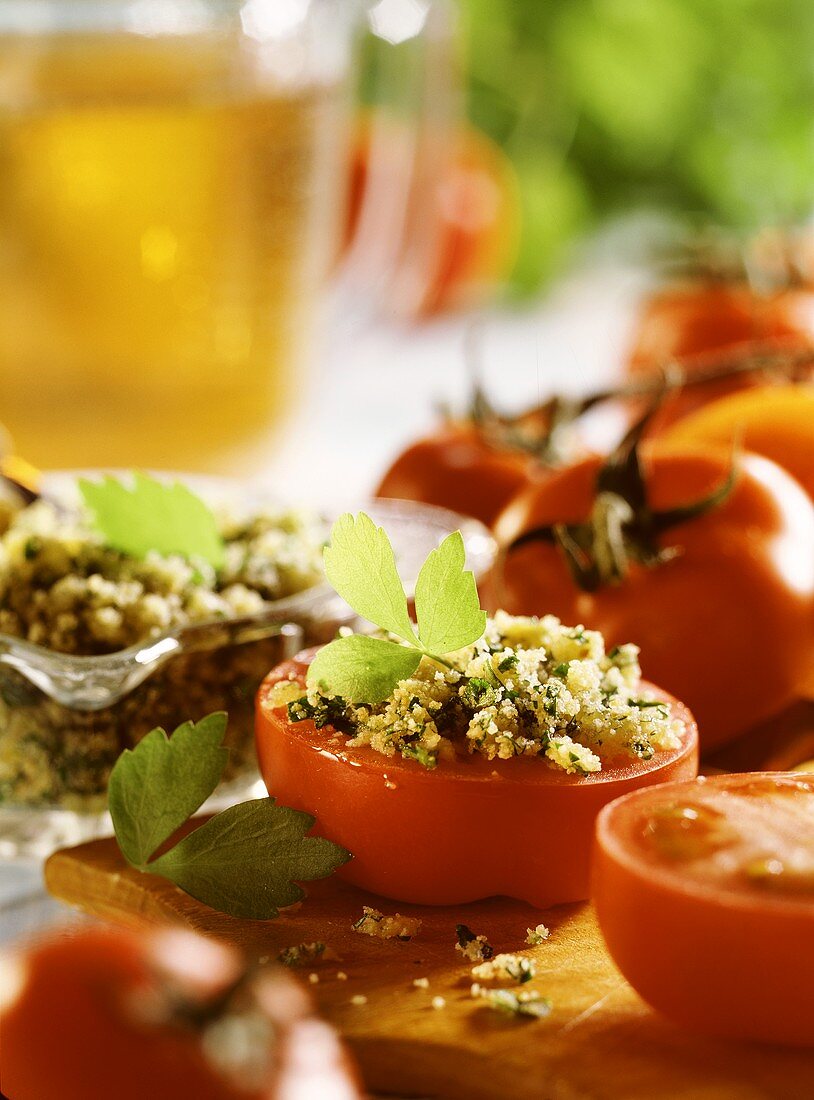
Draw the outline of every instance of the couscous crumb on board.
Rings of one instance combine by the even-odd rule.
[[[405,917],[397,913],[393,915],[385,915],[375,908],[364,906],[362,916],[352,924],[353,930],[361,934],[383,939],[398,939],[404,941],[408,941],[420,933],[422,922],[419,918]]]

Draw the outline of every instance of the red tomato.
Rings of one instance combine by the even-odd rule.
[[[784,470],[762,457],[745,453],[736,460],[737,478],[728,499],[708,513],[677,526],[661,538],[662,545],[679,551],[672,559],[650,568],[632,562],[623,580],[586,593],[576,586],[558,546],[544,542],[527,543],[509,554],[502,578],[494,577],[499,602],[511,614],[551,614],[602,632],[609,646],[632,640],[640,647],[643,674],[686,702],[699,722],[702,750],[709,751],[781,709],[798,695],[809,677],[814,645],[814,509],[808,495]],[[600,459],[588,459],[519,494],[494,526],[499,542],[506,548],[522,534],[542,525],[585,522],[592,511]],[[672,449],[658,442],[644,455],[650,507],[660,512],[703,498],[727,480],[732,456],[713,449]]]
[[[752,773],[673,783],[634,793],[607,806],[598,817],[592,887],[598,920],[612,958],[637,992],[653,1007],[681,1025],[709,1035],[800,1045],[814,1044],[814,782],[792,774]]]
[[[773,460],[790,472],[814,498],[814,385],[759,385],[709,403],[703,408],[679,420],[665,433],[664,440],[672,444],[710,444],[728,447],[736,446],[762,455]]]
[[[286,974],[268,971],[247,980],[234,1000],[219,1010],[213,1007],[245,971],[236,950],[179,929],[140,935],[120,929],[95,926],[37,943],[26,952],[0,959],[0,1076],[5,1094],[14,1100],[199,1100],[314,1100],[358,1100],[359,1094],[338,1039],[329,1027],[311,1015],[308,997]],[[255,1039],[228,1076],[208,1054],[207,1025],[228,1017],[234,1020],[249,1009],[268,1024],[268,1038]],[[253,1084],[238,1078],[250,1068]]]
[[[519,238],[520,206],[516,173],[510,160],[490,138],[472,126],[465,126],[439,149],[418,149],[419,165],[404,161],[405,134],[401,123],[396,119],[382,121],[383,147],[377,153],[386,162],[378,167],[384,178],[414,170],[404,239],[402,243],[395,291],[404,297],[395,306],[410,315],[426,316],[452,309],[471,308],[492,296],[515,262]],[[349,248],[357,234],[370,176],[372,118],[364,116],[359,120],[351,154],[348,212],[344,247]],[[388,156],[388,145],[392,145],[393,155]]]
[[[699,279],[667,287],[650,297],[643,306],[626,368],[628,375],[637,378],[656,375],[670,362],[680,362],[690,377],[717,365],[723,357],[804,350],[814,348],[814,294],[809,288],[791,289],[764,296],[744,283]],[[738,374],[729,378],[702,385],[688,387],[668,399],[659,414],[656,427],[664,427],[708,402],[761,381],[760,374]]]
[[[447,508],[462,514],[472,516],[489,526],[513,496],[537,477],[544,477],[547,470],[527,453],[491,446],[473,424],[446,424],[435,433],[413,444],[400,454],[385,474],[375,494],[379,497],[413,500]]]
[[[532,758],[492,761],[468,752],[429,771],[414,761],[387,757],[367,747],[348,748],[345,737],[331,728],[316,729],[311,721],[289,722],[285,708],[271,709],[267,697],[274,684],[293,675],[303,682],[310,653],[274,669],[259,690],[257,712],[257,747],[261,770],[269,792],[283,803],[315,815],[319,833],[346,847],[355,857],[337,873],[353,884],[396,901],[447,906],[502,894],[542,907],[585,898],[588,893],[588,864],[594,821],[601,806],[622,793],[665,780],[690,777],[697,772],[697,734],[694,721],[685,707],[666,696],[687,728],[682,748],[657,754],[649,761],[627,761],[591,776],[568,775]]]

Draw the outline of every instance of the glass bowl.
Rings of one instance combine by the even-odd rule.
[[[170,732],[181,723],[220,709],[229,712],[227,743],[231,756],[223,782],[208,809],[245,798],[258,779],[254,750],[254,694],[269,669],[306,646],[330,640],[342,625],[355,625],[356,616],[327,583],[322,583],[267,605],[260,615],[196,623],[107,655],[81,656],[57,652],[0,632],[0,859],[42,857],[57,847],[111,832],[106,807],[107,779],[118,755],[158,725]],[[449,532],[460,528],[464,537],[468,565],[479,579],[486,579],[496,550],[490,533],[480,523],[432,506],[389,500],[359,504],[390,535],[408,596],[424,558]],[[281,505],[272,496],[229,483],[184,479],[215,501],[227,492],[249,510]],[[65,474],[49,480],[47,488],[65,499]]]

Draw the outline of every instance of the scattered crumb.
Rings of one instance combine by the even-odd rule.
[[[279,953],[277,957],[279,962],[288,967],[298,967],[322,958],[332,958],[332,953],[327,949],[326,944],[320,941],[309,943],[302,943],[284,948]]]
[[[261,956],[258,960],[259,965],[267,965],[271,958],[267,955]]]
[[[310,984],[315,984],[319,983],[319,974],[313,972],[308,975],[308,980]]]
[[[440,1010],[446,1007],[446,1000],[441,996],[434,996],[431,1001],[431,1005],[434,1010]]]
[[[362,917],[352,924],[353,930],[365,935],[385,939],[398,939],[404,941],[408,941],[420,932],[422,923],[420,919],[401,916],[398,912],[390,917],[373,908],[364,905]]]
[[[384,785],[387,790],[393,790],[397,789],[397,784],[391,780],[389,778],[385,777]]]
[[[472,977],[481,980],[489,981],[498,980],[512,980],[522,984],[531,980],[536,972],[535,962],[530,958],[515,954],[499,954],[490,961],[486,961],[472,968]]]
[[[471,962],[479,962],[490,959],[493,954],[493,949],[486,937],[482,935],[475,935],[469,927],[463,924],[456,924],[456,930],[457,942],[454,949]]]
[[[550,934],[548,927],[543,924],[539,924],[534,928],[528,928],[525,943],[530,946],[537,946],[549,938]]]
[[[336,979],[340,981],[346,981],[348,978],[348,974],[343,971],[337,971],[336,975]]]
[[[545,1018],[550,1014],[552,1006],[550,1001],[542,996],[535,990],[518,991],[506,989],[487,989],[475,983],[471,986],[470,993],[473,998],[484,1001],[491,1009],[504,1014],[518,1017]]]
[[[355,1006],[362,1006],[367,1004],[368,999],[365,995],[357,994],[352,997],[350,1003]]]
[[[415,988],[422,989],[429,989],[429,979],[425,977],[421,977],[419,978],[413,979],[412,984]]]

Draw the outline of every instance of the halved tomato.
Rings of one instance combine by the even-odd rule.
[[[290,678],[303,682],[312,651],[277,667],[262,684],[257,701],[257,748],[261,771],[270,794],[285,804],[316,815],[318,832],[347,848],[355,857],[338,872],[347,881],[388,898],[417,904],[450,905],[497,895],[511,896],[542,908],[588,896],[589,858],[596,813],[613,798],[643,786],[697,774],[697,731],[692,715],[679,703],[659,691],[657,696],[670,702],[686,729],[682,747],[657,754],[649,761],[623,762],[590,776],[569,775],[530,757],[495,761],[464,753],[430,771],[415,761],[383,755],[368,747],[348,748],[345,736],[328,726],[318,730],[311,721],[289,722],[285,708],[269,706],[269,693],[276,683]]]
[[[612,957],[628,981],[650,1005],[683,1026],[711,1035],[798,1045],[814,1044],[814,781],[791,773],[755,773],[705,778],[638,791],[607,806],[598,817],[592,891],[599,923]]]

